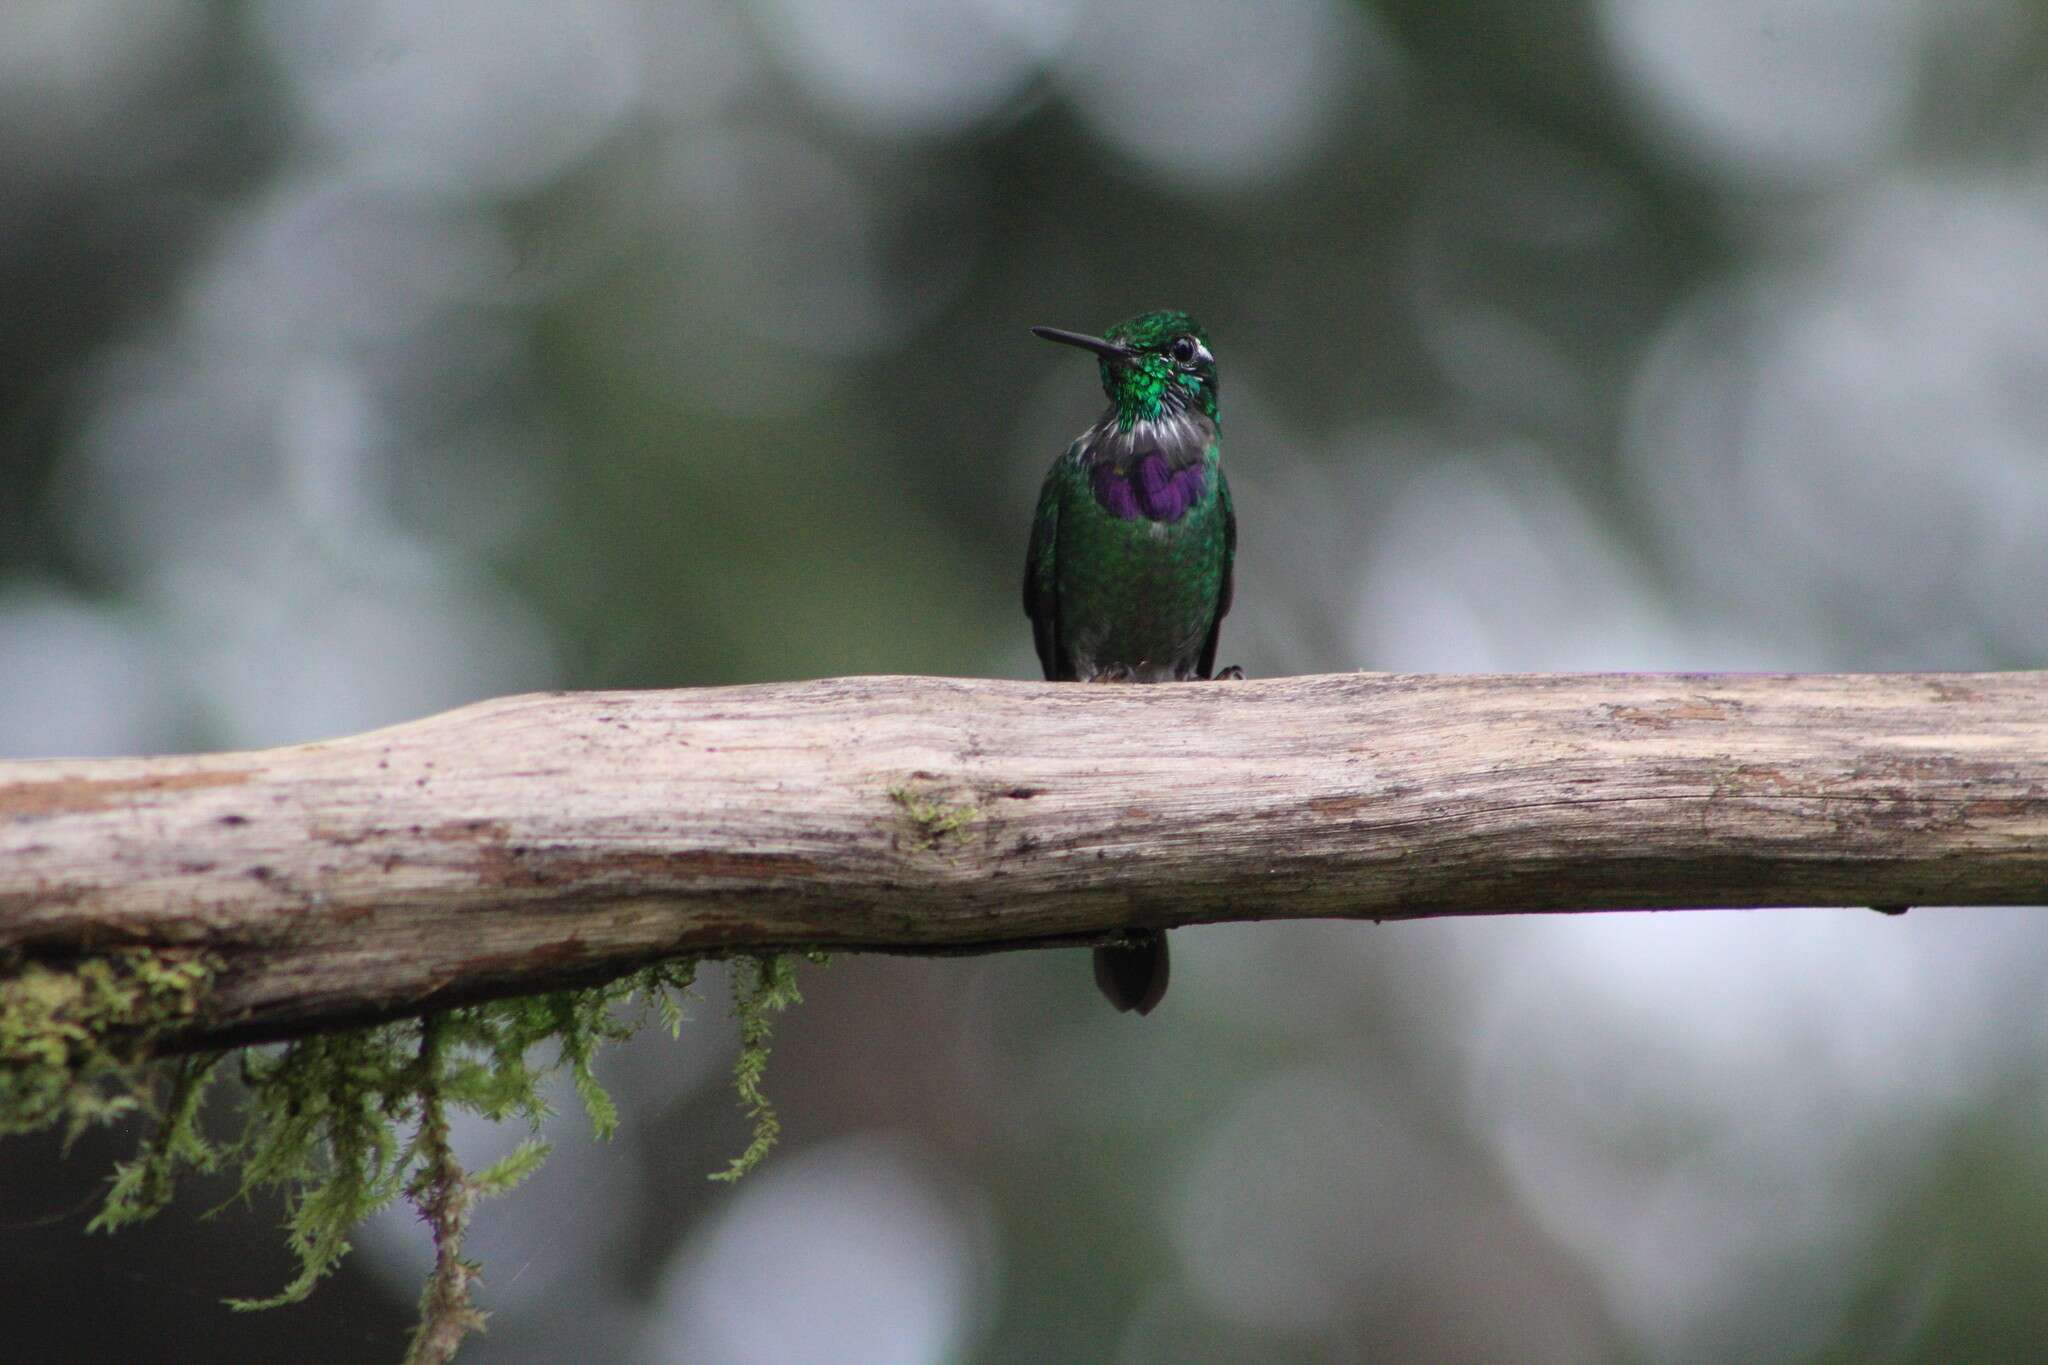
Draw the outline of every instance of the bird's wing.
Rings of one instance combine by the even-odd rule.
[[[1219,500],[1223,521],[1223,565],[1215,615],[1201,652],[1198,677],[1206,679],[1213,675],[1221,622],[1232,606],[1234,595],[1234,564],[1237,535],[1235,515],[1227,480],[1219,466],[1217,470]]]
[[[1034,517],[1023,582],[1023,607],[1032,624],[1034,643],[1046,680],[1059,680],[1063,671],[1058,648],[1056,555],[1058,523],[1062,490],[1059,464],[1055,465],[1043,484]]]

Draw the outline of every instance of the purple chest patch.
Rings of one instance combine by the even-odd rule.
[[[1173,470],[1164,455],[1152,450],[1141,456],[1121,474],[1106,461],[1095,464],[1090,471],[1093,494],[1098,504],[1118,519],[1133,520],[1142,517],[1152,521],[1169,523],[1177,521],[1201,498],[1206,487],[1205,466],[1199,462]]]

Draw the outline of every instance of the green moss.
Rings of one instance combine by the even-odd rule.
[[[485,1319],[472,1296],[480,1270],[460,1253],[474,1202],[509,1190],[536,1170],[549,1149],[535,1138],[482,1172],[465,1172],[449,1144],[450,1116],[456,1109],[537,1127],[550,1111],[542,1087],[557,1072],[566,1071],[597,1137],[609,1139],[618,1124],[618,1109],[594,1076],[594,1061],[604,1045],[630,1037],[652,1006],[672,1036],[679,1034],[697,960],[658,965],[600,987],[493,1002],[236,1053],[245,1109],[240,1135],[231,1142],[209,1143],[198,1122],[207,1088],[226,1069],[224,1052],[142,1063],[155,1032],[201,1012],[213,970],[203,959],[134,951],[58,968],[19,964],[0,984],[0,1133],[103,1121],[141,1107],[158,1120],[135,1158],[118,1166],[104,1206],[88,1228],[106,1232],[151,1216],[168,1204],[180,1171],[237,1170],[239,1199],[274,1190],[282,1195],[300,1272],[273,1296],[232,1302],[238,1310],[300,1301],[341,1261],[356,1223],[402,1196],[414,1205],[435,1239],[435,1265],[425,1287],[408,1362],[445,1362]],[[733,1074],[736,1093],[754,1125],[751,1143],[716,1179],[737,1180],[772,1148],[780,1126],[761,1086],[769,1055],[770,1015],[798,1001],[794,957],[766,955],[733,972],[742,1048]]]
[[[204,1002],[215,967],[204,955],[163,950],[129,950],[58,966],[29,961],[6,963],[0,979],[0,1135],[35,1131],[63,1122],[69,1138],[90,1124],[108,1122],[140,1106],[146,1098],[146,1082],[139,1064],[160,1031],[197,1015]]]
[[[793,959],[783,956],[759,956],[751,958],[751,985],[736,970],[733,975],[734,1003],[741,1030],[741,1051],[734,1068],[734,1088],[754,1128],[749,1146],[723,1171],[712,1174],[711,1179],[734,1183],[754,1168],[779,1138],[779,1119],[761,1087],[769,1058],[772,1025],[769,1015],[800,1002]]]
[[[950,837],[957,836],[970,825],[984,818],[982,810],[975,804],[949,802],[935,795],[923,792],[908,784],[897,784],[888,788],[888,795],[907,815],[922,842],[929,847],[938,847]]]

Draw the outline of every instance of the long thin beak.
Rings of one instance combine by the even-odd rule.
[[[1127,346],[1096,337],[1047,326],[1033,326],[1030,331],[1040,338],[1089,350],[1108,360],[1119,362],[1129,362],[1133,353]]]

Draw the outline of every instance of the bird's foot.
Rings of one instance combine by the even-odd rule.
[[[1241,666],[1232,665],[1216,671],[1211,677],[1210,681],[1245,681],[1245,675]]]
[[[1090,676],[1089,681],[1096,683],[1128,683],[1136,680],[1136,671],[1128,665],[1113,665],[1099,670]]]

